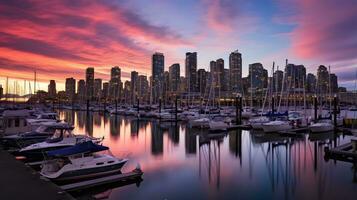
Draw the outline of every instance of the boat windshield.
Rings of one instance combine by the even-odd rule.
[[[71,130],[67,129],[56,129],[54,132],[53,136],[50,138],[58,138],[63,137],[63,138],[67,137],[71,137],[72,135],[72,134]]]
[[[45,131],[47,128],[47,126],[39,126],[36,130],[36,132],[45,132]]]

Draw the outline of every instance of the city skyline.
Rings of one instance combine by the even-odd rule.
[[[229,54],[237,49],[242,55],[242,76],[247,77],[249,64],[260,62],[269,72],[274,60],[281,70],[285,67],[285,58],[289,58],[289,63],[305,65],[307,73],[316,73],[318,65],[331,66],[331,71],[339,77],[339,84],[352,88],[354,84],[356,64],[355,52],[357,48],[355,37],[357,28],[353,20],[357,17],[356,2],[347,0],[342,3],[336,0],[324,1],[267,1],[261,4],[257,1],[215,1],[173,1],[169,2],[155,1],[150,3],[143,1],[94,1],[89,3],[84,1],[55,1],[47,2],[13,1],[3,3],[0,7],[0,22],[3,28],[0,28],[0,84],[4,85],[5,77],[33,80],[33,70],[38,72],[38,81],[42,83],[40,89],[46,89],[50,79],[56,80],[58,91],[64,90],[65,77],[73,77],[77,80],[85,79],[84,70],[89,67],[95,68],[96,78],[109,79],[111,67],[120,66],[123,80],[129,80],[131,71],[136,71],[141,75],[151,76],[151,55],[157,51],[165,55],[165,71],[169,71],[169,66],[176,63],[180,64],[180,73],[185,75],[185,52],[197,52],[197,69],[209,69],[210,61],[223,58],[225,70],[229,68]],[[329,20],[321,20],[328,12]],[[96,10],[94,15],[92,9]]]

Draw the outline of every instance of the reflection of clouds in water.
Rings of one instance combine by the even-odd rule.
[[[299,138],[287,138],[272,134],[265,134],[261,132],[231,131],[226,136],[210,135],[203,131],[188,129],[185,124],[165,123],[157,121],[131,119],[123,116],[95,115],[87,118],[84,112],[75,112],[75,133],[84,134],[88,122],[92,123],[93,136],[98,137],[105,136],[104,145],[109,146],[114,155],[121,157],[125,156],[130,159],[123,171],[131,171],[139,162],[144,172],[144,180],[139,188],[128,186],[114,189],[109,199],[122,198],[134,199],[147,198],[151,199],[160,198],[164,196],[170,199],[179,197],[188,199],[194,197],[198,199],[213,198],[238,198],[243,196],[250,199],[260,199],[262,194],[269,199],[279,198],[310,199],[333,198],[340,195],[350,196],[355,190],[355,186],[351,183],[354,173],[349,163],[325,161],[324,156],[323,143],[334,145],[333,137],[316,134]],[[348,136],[337,136],[336,145],[349,141]],[[69,118],[68,113],[60,113],[61,118]],[[210,153],[211,165],[209,166],[208,151],[210,142]],[[190,185],[190,187],[181,187],[184,185]],[[101,123],[97,124],[99,118]]]

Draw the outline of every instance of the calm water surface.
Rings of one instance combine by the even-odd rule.
[[[133,170],[139,162],[144,173],[143,180],[139,185],[133,184],[119,187],[114,185],[84,193],[82,198],[134,199],[344,199],[357,199],[357,178],[356,167],[349,163],[324,159],[324,145],[334,146],[349,142],[349,136],[334,136],[333,134],[305,135],[299,138],[285,138],[271,134],[234,130],[225,135],[208,136],[207,132],[188,128],[185,123],[164,123],[154,120],[138,120],[133,118],[107,115],[108,114],[65,111],[60,111],[60,117],[75,126],[75,133],[80,134],[86,134],[96,137],[105,137],[104,145],[109,146],[113,154],[118,157],[126,157],[130,159],[122,171],[127,172]]]

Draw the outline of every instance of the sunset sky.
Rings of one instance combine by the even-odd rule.
[[[357,66],[357,0],[351,0],[102,0],[98,1],[68,0],[0,0],[0,84],[4,84],[5,77],[33,80],[33,70],[37,71],[38,79],[43,82],[40,89],[47,89],[48,79],[55,79],[58,83],[58,89],[63,89],[63,83],[66,77],[84,78],[84,70],[88,67],[95,67],[96,77],[108,79],[111,66],[121,66],[123,79],[128,79],[130,71],[135,70],[147,76],[151,76],[151,56],[156,50],[165,54],[165,69],[177,61],[181,66],[181,73],[184,73],[184,65],[185,51],[198,51],[198,67],[208,69],[209,61],[221,58],[225,59],[225,67],[228,68],[228,54],[237,49],[243,54],[243,77],[248,73],[248,63],[261,62],[270,73],[273,60],[282,68],[287,57],[290,63],[304,64],[308,71],[315,73],[318,65],[331,65],[331,72],[337,74],[341,85],[353,89]]]

